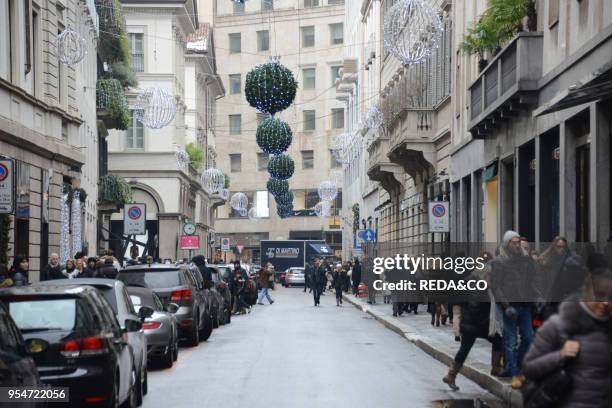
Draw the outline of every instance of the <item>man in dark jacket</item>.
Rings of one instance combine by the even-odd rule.
[[[307,288],[311,288],[310,289],[309,293],[312,292],[311,282],[312,280],[312,266],[307,262],[305,266],[305,270],[304,274],[305,280],[304,291],[305,293]]]
[[[505,367],[507,373],[512,376],[512,388],[520,388],[522,384],[522,379],[519,375],[523,358],[529,347],[533,338],[532,317],[532,304],[540,297],[536,290],[537,272],[533,259],[523,254],[520,244],[520,237],[518,233],[513,231],[508,231],[504,234],[502,246],[500,248],[500,256],[491,261],[491,286],[496,302],[503,312],[503,332]]]
[[[320,305],[320,297],[323,290],[327,282],[326,270],[321,264],[320,258],[315,258],[314,262],[314,266],[312,269],[312,282],[314,303],[315,307]]]
[[[56,253],[52,253],[49,258],[49,263],[42,269],[40,277],[40,281],[43,281],[57,279],[62,279],[66,278],[62,273],[62,269],[60,265],[59,259],[59,255]]]
[[[259,278],[260,292],[257,301],[258,304],[263,305],[263,300],[265,296],[272,305],[274,301],[269,294],[270,281],[270,277],[272,273],[268,265],[264,265],[262,269],[259,271],[259,275],[258,280]]]
[[[202,276],[204,283],[204,287],[209,290],[213,285],[212,274],[206,264],[206,259],[203,255],[198,255],[192,258],[192,262],[198,267]]]
[[[352,280],[352,290],[354,295],[358,295],[358,287],[361,282],[361,266],[358,259],[355,259],[354,264],[352,270],[351,278]]]
[[[109,256],[105,257],[103,262],[104,262],[103,266],[98,270],[98,276],[102,278],[115,279],[118,273],[117,269],[114,265],[115,260],[112,257]]]

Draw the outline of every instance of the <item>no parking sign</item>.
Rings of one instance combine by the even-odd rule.
[[[124,204],[124,235],[144,235],[146,232],[146,204],[137,204],[133,203],[131,204]]]
[[[15,193],[14,189],[15,185],[14,180],[14,169],[15,167],[13,159],[2,159],[0,162],[0,214],[10,214],[14,212],[15,202]]]
[[[438,201],[436,202],[429,202],[429,232],[449,232],[449,201]]]

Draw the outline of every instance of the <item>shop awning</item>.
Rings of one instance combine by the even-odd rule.
[[[309,247],[313,250],[316,255],[321,256],[333,256],[334,252],[327,244],[323,243],[308,243]]]
[[[496,161],[485,168],[482,175],[482,181],[486,183],[496,178],[498,173],[498,162]]]

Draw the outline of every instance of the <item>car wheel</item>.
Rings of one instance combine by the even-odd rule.
[[[179,338],[175,337],[174,342],[174,347],[173,351],[174,351],[173,357],[173,361],[177,361],[178,357],[179,349],[178,339]]]
[[[208,318],[201,330],[200,337],[202,341],[206,341],[211,336],[213,328],[212,318]]]
[[[193,329],[188,339],[188,345],[191,347],[197,347],[200,341],[200,331],[198,319],[196,316]]]
[[[173,365],[175,352],[174,350],[175,344],[174,339],[170,339],[169,343],[167,347],[166,353],[160,358],[160,362],[163,368],[171,368]]]
[[[141,406],[143,401],[143,372],[142,372],[136,377],[136,381],[134,387],[136,402],[136,406]],[[140,369],[144,371],[144,367]]]
[[[119,385],[118,372],[115,376],[114,386],[109,400],[106,406],[106,407],[111,408],[118,408],[119,406],[119,391],[120,387]]]
[[[122,405],[121,403],[121,408],[136,408],[137,406],[137,391],[136,389],[138,384],[135,371],[133,368],[132,373],[132,384],[130,392],[130,394],[127,399]]]
[[[148,367],[149,366],[145,367],[145,371],[143,385],[143,395],[147,395],[148,391]]]

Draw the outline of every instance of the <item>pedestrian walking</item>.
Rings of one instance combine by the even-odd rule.
[[[314,263],[312,274],[313,297],[314,301],[314,306],[320,306],[320,297],[323,290],[327,282],[326,271],[323,267],[319,258],[315,258]]]
[[[269,304],[273,304],[274,302],[269,293],[270,281],[270,277],[272,274],[268,265],[265,265],[259,272],[259,278],[260,292],[257,300],[257,304],[264,305],[263,301],[264,297],[268,300]]]
[[[76,263],[73,259],[68,259],[65,264],[65,268],[63,269],[62,273],[65,277],[69,279],[73,279],[77,277],[79,272],[76,268]]]
[[[523,390],[524,406],[528,408],[545,406],[565,408],[572,407],[589,408],[612,407],[612,272],[607,268],[592,271],[583,284],[580,293],[573,295],[561,304],[558,313],[546,321],[539,329],[523,363],[523,371],[527,379]],[[544,405],[543,401],[547,401],[549,405]]]
[[[102,278],[115,279],[119,271],[116,269],[114,259],[111,257],[106,257],[103,261],[103,265],[98,269],[98,276]]]
[[[49,258],[49,262],[43,269],[41,272],[40,280],[43,281],[55,279],[62,279],[66,277],[62,273],[62,269],[60,264],[59,255],[56,253],[52,253]]]
[[[6,265],[2,264],[0,264],[0,289],[9,287],[13,286],[13,282],[11,278],[9,276],[9,271]]]
[[[334,288],[335,292],[337,307],[339,307],[342,303],[342,292],[345,284],[348,278],[347,273],[348,266],[346,263],[343,267],[338,263],[335,270],[332,273],[332,284]]]
[[[505,369],[512,377],[512,388],[521,388],[523,377],[519,376],[521,369],[521,362],[530,345],[533,338],[532,317],[533,300],[540,297],[536,288],[537,273],[535,263],[531,257],[524,255],[520,243],[520,237],[517,232],[509,230],[504,234],[499,256],[491,261],[491,285],[495,299],[503,316],[503,339],[504,345]]]
[[[354,264],[352,270],[352,277],[351,275],[352,283],[352,290],[354,295],[358,295],[358,287],[361,282],[362,276],[361,271],[362,273],[361,266],[361,265],[358,259],[355,259]]]
[[[28,285],[29,281],[29,263],[28,258],[22,255],[15,255],[13,264],[10,276],[13,282],[13,286],[24,286]]]
[[[213,287],[212,273],[206,264],[206,258],[202,255],[197,255],[192,258],[192,262],[197,266],[202,276],[205,289],[209,289]]]
[[[94,278],[98,277],[98,271],[96,266],[97,262],[97,258],[91,257],[87,259],[87,262],[86,267],[83,269],[82,274],[79,275],[79,278]]]
[[[304,275],[305,279],[304,292],[305,293],[307,288],[309,289],[309,293],[312,292],[311,282],[312,280],[312,267],[310,263],[306,261]]]

